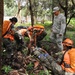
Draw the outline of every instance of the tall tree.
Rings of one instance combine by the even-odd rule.
[[[1,54],[2,50],[2,26],[3,22],[4,10],[4,6],[3,8],[4,5],[3,0],[0,0],[0,75],[2,75],[1,71],[2,65],[1,66],[2,62],[1,64],[2,60]]]
[[[21,14],[20,16],[21,10],[21,0],[18,0],[18,8],[17,17],[19,22],[21,22]]]
[[[32,3],[32,2],[33,1],[29,0],[30,6],[29,5],[31,17],[31,24],[33,27],[34,24],[34,20],[33,13],[32,6],[33,8]]]

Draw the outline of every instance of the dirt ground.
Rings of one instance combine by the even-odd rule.
[[[7,66],[12,66],[10,67],[14,70],[12,70],[7,73],[5,73],[6,68],[5,70],[3,69],[2,71],[3,75],[35,75],[35,74],[37,75],[41,75],[41,71],[42,72],[48,68],[44,67],[43,63],[41,63],[39,59],[33,55],[27,55],[28,49],[26,48],[22,51],[18,51],[14,53],[14,55],[9,58],[8,58],[4,56],[3,57],[2,62],[2,66],[6,65]],[[55,58],[56,58],[55,53],[58,52],[57,46],[55,44],[48,41],[41,41],[40,43],[40,47],[47,51],[49,54]],[[44,72],[43,75],[46,75]],[[51,75],[51,73],[49,74]]]

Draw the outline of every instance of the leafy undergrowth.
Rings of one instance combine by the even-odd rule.
[[[47,68],[43,65],[45,64],[41,62],[37,57],[32,54],[29,54],[28,56],[28,48],[23,49],[25,50],[15,52],[14,55],[9,58],[5,55],[2,57],[4,57],[2,63],[3,66],[2,71],[3,75],[53,75],[50,69]],[[54,54],[54,53],[51,52],[56,52],[57,51],[57,47],[55,47],[55,45],[48,41],[43,41],[41,42],[40,43],[42,48],[44,48],[50,55],[51,53]]]

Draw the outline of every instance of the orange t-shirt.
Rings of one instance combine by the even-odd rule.
[[[5,20],[3,23],[2,34],[2,36],[7,32],[10,27],[11,23],[9,20]]]
[[[72,68],[71,63],[72,61],[71,61],[71,55],[70,54],[72,54],[73,56],[75,56],[75,55],[73,55],[73,53],[75,54],[75,52],[71,53],[72,50],[70,50],[68,51],[64,54],[64,59],[63,59],[63,62],[62,65],[61,65],[63,70],[65,70],[67,72],[75,73],[75,70],[73,70],[73,68]],[[67,68],[65,67],[64,62],[67,64],[71,66],[71,68]],[[73,58],[73,57],[72,58]],[[75,57],[74,57],[75,58]]]

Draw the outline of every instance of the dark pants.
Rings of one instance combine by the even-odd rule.
[[[2,39],[3,43],[3,46],[6,50],[7,53],[11,55],[11,53],[12,55],[15,49],[16,51],[15,41],[11,41],[10,39],[4,38]]]
[[[37,36],[37,40],[42,41],[40,40],[44,40],[42,39],[48,34],[44,31],[39,35]]]
[[[23,49],[24,47],[25,49],[25,44],[23,36],[18,34],[19,33],[15,33],[14,36],[15,41],[16,39],[17,49],[18,51]]]
[[[40,41],[44,39],[44,37],[48,34],[44,31],[43,30],[42,34],[38,35],[37,38],[37,42],[36,42],[38,47],[42,46],[40,45]]]
[[[22,36],[17,33],[14,34],[14,39],[15,39],[17,44],[22,43],[23,45],[23,41]]]

